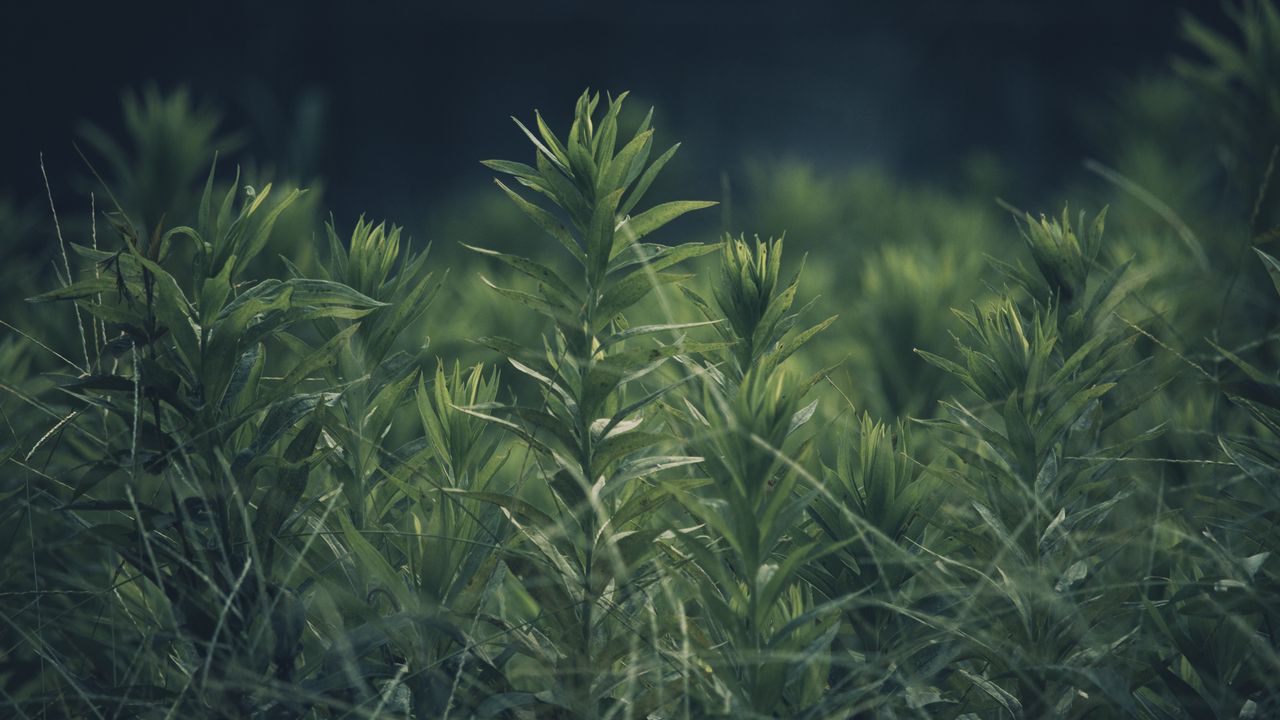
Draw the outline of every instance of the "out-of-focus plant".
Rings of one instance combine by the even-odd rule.
[[[160,230],[190,223],[199,206],[199,184],[213,156],[233,150],[242,143],[242,137],[220,133],[221,115],[208,106],[195,104],[188,90],[182,88],[164,94],[156,86],[149,86],[139,92],[128,92],[122,98],[124,141],[114,137],[106,130],[89,122],[81,125],[80,134],[103,161],[103,179],[123,211],[136,223],[139,234],[148,236]]]
[[[970,550],[972,559],[944,561],[973,584],[971,597],[958,611],[971,662],[956,664],[950,682],[977,692],[976,707],[1001,708],[1019,717],[1080,716],[1104,707],[1104,712],[1132,712],[1133,704],[1119,655],[1133,637],[1134,603],[1139,587],[1107,572],[1114,547],[1126,541],[1123,529],[1108,533],[1102,525],[1111,511],[1134,489],[1116,462],[1131,448],[1159,432],[1159,428],[1130,438],[1110,438],[1104,430],[1132,410],[1132,403],[1113,400],[1113,390],[1130,375],[1131,331],[1107,315],[1123,265],[1099,274],[1093,268],[1102,240],[1104,211],[1085,228],[1083,213],[1077,226],[1065,212],[1061,221],[1026,219],[1026,237],[1036,271],[1000,262],[997,266],[1030,296],[1021,306],[1008,294],[991,308],[961,313],[969,338],[958,342],[960,363],[926,353],[924,357],[957,376],[980,402],[972,407],[957,400],[947,402],[948,417],[930,424],[955,434],[950,448],[960,462],[948,473],[969,501],[951,509],[949,533]]]
[[[1191,15],[1184,16],[1182,29],[1185,37],[1201,55],[1200,59],[1180,58],[1174,61],[1175,70],[1190,81],[1212,101],[1213,118],[1222,133],[1221,158],[1244,198],[1251,202],[1272,171],[1269,159],[1272,149],[1280,145],[1280,88],[1274,80],[1280,73],[1280,12],[1270,0],[1245,0],[1239,5],[1227,3],[1226,8],[1236,31],[1236,39],[1219,33]]]
[[[744,175],[743,189],[735,203],[734,224],[777,234],[785,232],[792,242],[823,249],[825,255],[844,261],[856,261],[880,246],[927,247],[945,242],[980,252],[998,244],[1007,234],[990,195],[961,195],[926,186],[908,185],[875,166],[858,167],[843,173],[819,171],[809,164],[795,159],[770,163],[756,162],[749,164]],[[810,267],[811,280],[825,296],[836,268]]]
[[[1164,641],[1152,661],[1154,668],[1143,702],[1173,717],[1266,717],[1280,710],[1280,696],[1272,679],[1280,665],[1280,640],[1276,632],[1280,602],[1280,578],[1275,559],[1280,553],[1280,496],[1274,483],[1280,476],[1280,386],[1275,373],[1264,370],[1228,350],[1223,353],[1249,379],[1229,394],[1230,402],[1254,421],[1248,430],[1221,435],[1217,442],[1237,473],[1229,477],[1220,470],[1208,482],[1197,484],[1188,500],[1186,523],[1174,529],[1168,549],[1168,588],[1144,605],[1151,631]],[[1280,261],[1260,250],[1258,254],[1280,292]]]
[[[852,319],[842,324],[853,334],[851,391],[855,400],[881,418],[930,417],[936,412],[937,404],[950,387],[949,376],[914,353],[915,348],[938,350],[937,342],[960,328],[955,314],[939,312],[941,308],[955,307],[982,294],[977,281],[981,259],[979,255],[949,246],[937,249],[911,249],[890,244],[873,253],[862,267]]]

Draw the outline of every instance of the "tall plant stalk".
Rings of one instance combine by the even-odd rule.
[[[697,460],[654,453],[665,440],[645,418],[645,411],[681,381],[633,390],[669,358],[707,346],[684,341],[687,324],[632,325],[623,314],[657,287],[690,278],[668,270],[680,262],[716,250],[716,244],[662,245],[641,241],[676,217],[715,203],[695,201],[667,202],[631,215],[677,147],[649,161],[653,144],[652,111],[629,138],[620,134],[619,119],[625,95],[610,100],[597,125],[598,95],[583,94],[578,101],[572,126],[563,142],[537,116],[537,135],[517,121],[536,149],[535,166],[502,160],[485,163],[551,203],[554,211],[535,204],[499,181],[498,185],[526,215],[570,254],[577,272],[564,278],[552,268],[527,258],[474,248],[535,281],[534,293],[489,284],[503,296],[546,316],[552,324],[542,357],[503,339],[489,338],[485,341],[540,388],[540,403],[467,409],[514,432],[539,455],[542,468],[533,482],[547,492],[553,505],[545,511],[512,496],[484,497],[506,508],[525,542],[507,553],[507,562],[539,603],[539,617],[565,652],[555,661],[557,683],[550,699],[583,719],[609,712],[605,698],[616,664],[631,644],[627,604],[636,591],[636,571],[653,553],[652,539],[664,529],[647,526],[639,509],[654,507],[663,493],[651,477],[668,467]],[[675,336],[665,343],[656,341],[660,335]]]

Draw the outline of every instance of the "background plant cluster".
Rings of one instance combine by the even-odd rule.
[[[474,199],[474,223],[445,229],[433,250],[388,221],[321,218],[321,194],[256,163],[216,160],[240,141],[183,93],[128,96],[123,139],[86,125],[81,137],[96,181],[76,200],[48,195],[56,241],[39,257],[14,257],[1,268],[0,674],[4,714],[16,717],[900,718],[1264,718],[1280,714],[1280,361],[1275,332],[1280,319],[1280,206],[1273,180],[1280,133],[1280,16],[1268,1],[1237,7],[1230,36],[1187,20],[1188,52],[1164,75],[1135,82],[1110,112],[1085,117],[1099,149],[1086,178],[1063,191],[1075,204],[1039,214],[992,201],[1000,168],[979,166],[963,191],[903,185],[871,169],[829,173],[798,162],[757,162],[716,201],[664,201],[660,174],[679,156],[627,97],[583,93],[566,128],[553,128],[537,113],[515,125],[531,144],[524,161],[489,160],[497,188]],[[0,204],[0,232],[19,238],[47,220]],[[718,218],[723,236],[680,236],[697,216]]]

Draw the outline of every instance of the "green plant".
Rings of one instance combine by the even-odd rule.
[[[123,121],[127,141],[121,142],[96,125],[83,122],[78,132],[105,162],[104,171],[109,174],[109,190],[124,213],[132,215],[140,234],[146,236],[163,230],[162,225],[175,226],[189,223],[199,206],[198,183],[213,155],[235,149],[242,141],[238,136],[219,133],[221,116],[207,105],[194,106],[189,91],[181,89],[165,94],[153,85],[140,92],[129,92],[122,96]]]
[[[794,331],[801,312],[791,312],[800,274],[784,287],[780,282],[783,241],[756,242],[753,249],[740,239],[724,238],[718,279],[713,286],[715,310],[693,292],[685,293],[715,325],[728,348],[707,354],[701,393],[687,403],[680,429],[694,455],[702,459],[696,470],[706,476],[703,487],[677,493],[684,507],[699,523],[694,530],[681,531],[670,551],[685,568],[690,586],[693,653],[715,672],[700,697],[701,713],[770,717],[781,711],[793,715],[814,711],[823,698],[826,648],[839,624],[828,608],[815,608],[812,591],[800,581],[803,566],[842,546],[842,542],[820,552],[816,541],[796,531],[815,493],[811,488],[816,469],[811,420],[818,402],[801,407],[801,399],[821,376],[797,383],[780,366],[807,340],[834,322],[833,316],[803,331]]]
[[[982,293],[976,282],[980,257],[960,250],[918,250],[888,245],[872,255],[863,266],[851,327],[857,338],[853,352],[854,378],[849,384],[856,400],[882,418],[926,417],[932,415],[947,391],[953,390],[951,377],[914,353],[915,348],[930,348],[944,337],[961,329],[956,315],[938,312],[939,308],[954,307]]]
[[[671,357],[700,347],[677,338],[668,344],[655,343],[652,336],[682,331],[685,325],[632,325],[622,315],[655,287],[689,277],[664,271],[684,260],[716,249],[714,245],[665,246],[639,242],[676,217],[712,203],[686,201],[665,203],[631,216],[657,174],[674,154],[675,146],[649,164],[653,139],[648,116],[632,136],[619,145],[618,115],[625,95],[611,100],[597,127],[593,119],[600,96],[585,94],[578,101],[573,125],[563,142],[537,116],[538,135],[519,125],[536,147],[536,167],[504,160],[485,163],[552,202],[568,223],[497,182],[513,201],[576,260],[581,276],[567,280],[536,260],[477,249],[537,282],[535,294],[491,285],[502,296],[547,316],[554,324],[542,358],[508,341],[492,338],[485,341],[537,384],[540,396],[534,404],[497,404],[468,410],[513,432],[539,456],[534,490],[551,503],[545,510],[511,495],[474,497],[499,504],[508,514],[522,542],[506,549],[504,560],[533,596],[538,628],[555,644],[556,651],[538,653],[555,672],[548,696],[537,698],[583,719],[616,712],[612,692],[622,677],[621,664],[638,643],[634,629],[642,570],[655,552],[651,541],[666,529],[645,524],[644,514],[661,501],[664,491],[649,477],[664,468],[693,460],[652,453],[665,439],[651,430],[642,414],[681,381],[635,392],[633,388]]]
[[[968,560],[948,560],[948,565],[976,582],[974,600],[960,609],[964,638],[974,665],[959,664],[952,679],[986,694],[990,706],[1028,717],[1080,715],[1104,706],[1123,712],[1132,711],[1131,689],[1117,683],[1116,655],[1132,639],[1134,586],[1109,579],[1107,566],[1124,537],[1105,532],[1104,520],[1132,490],[1114,470],[1119,456],[1161,431],[1158,427],[1132,438],[1107,438],[1104,431],[1133,409],[1134,402],[1111,402],[1114,388],[1134,371],[1127,362],[1134,339],[1105,314],[1124,264],[1094,279],[1093,265],[1101,244],[1105,210],[1095,218],[1082,238],[1067,213],[1058,221],[1027,219],[1027,240],[1037,272],[1002,263],[997,266],[1023,287],[1029,299],[1022,307],[1008,294],[991,307],[961,314],[970,339],[958,342],[960,364],[924,352],[926,358],[957,376],[981,404],[975,409],[956,401],[947,402],[948,418],[930,423],[957,436],[950,446],[958,461],[948,472],[967,500],[953,509],[948,533],[972,554]]]
[[[835,467],[823,467],[823,488],[809,508],[818,541],[835,549],[809,562],[805,579],[842,613],[844,622],[832,644],[831,692],[843,694],[866,712],[920,711],[926,703],[939,660],[950,660],[944,635],[937,632],[930,616],[951,584],[931,573],[927,559],[918,551],[926,542],[926,530],[948,495],[938,473],[927,470],[914,455],[908,424],[888,426],[864,415],[839,441]]]
[[[80,475],[53,496],[84,538],[110,548],[124,568],[148,582],[130,585],[125,606],[155,621],[172,621],[175,660],[149,669],[157,677],[174,677],[174,705],[206,704],[218,713],[246,712],[254,693],[245,691],[242,674],[292,676],[301,624],[299,604],[281,580],[276,535],[286,530],[303,498],[309,472],[323,453],[315,448],[321,431],[315,410],[337,400],[337,391],[307,388],[312,373],[334,362],[357,325],[326,336],[317,348],[299,356],[282,378],[265,375],[267,347],[287,342],[287,330],[325,318],[359,319],[382,304],[340,283],[302,278],[244,283],[243,269],[265,243],[274,221],[297,194],[269,204],[270,187],[250,190],[238,211],[234,190],[215,198],[211,171],[196,223],[148,238],[121,216],[113,216],[121,247],[114,251],[73,246],[92,265],[93,274],[33,299],[37,302],[74,301],[86,314],[95,352],[91,364],[59,386],[71,400],[70,410],[52,432],[72,435],[85,464]],[[195,260],[183,284],[165,267],[175,242],[191,243]]]
[[[642,203],[676,149],[656,154],[650,117],[624,131],[622,100],[584,93],[563,136],[535,115],[532,164],[490,160],[504,201],[556,243],[499,240],[470,257],[511,273],[477,300],[453,287],[466,312],[439,302],[440,276],[398,225],[357,220],[350,232],[328,225],[324,267],[310,268],[311,249],[290,252],[277,279],[265,259],[299,193],[221,187],[210,170],[203,193],[174,191],[140,214],[130,190],[64,263],[59,286],[32,299],[43,306],[73,303],[82,322],[44,336],[32,325],[0,343],[0,681],[0,706],[18,716],[332,718],[802,718],[1265,717],[1276,710],[1276,479],[1280,472],[1280,399],[1269,315],[1237,314],[1245,340],[1198,341],[1210,313],[1237,318],[1220,252],[1161,254],[1135,223],[1103,240],[1105,216],[1019,217],[1020,249],[990,228],[991,208],[938,192],[901,188],[873,171],[826,177],[801,168],[756,189],[808,214],[813,234],[849,230],[864,245],[813,249],[804,284],[785,274],[783,240],[658,244],[654,233],[707,202]],[[134,122],[157,154],[189,108],[156,99]],[[456,357],[480,317],[516,334],[480,338],[477,351],[500,354],[504,370]],[[210,154],[211,130],[192,133],[162,166]],[[1200,278],[1215,291],[1214,307],[1178,294],[1174,278]],[[979,288],[968,270],[986,251],[1004,285]],[[140,187],[148,165],[117,151],[124,187]],[[804,320],[826,304],[850,309],[843,319]],[[1280,289],[1280,263],[1263,251],[1263,266]],[[468,228],[467,239],[505,226],[502,219]]]
[[[401,246],[401,228],[358,219],[347,244],[342,243],[333,224],[327,226],[330,254],[328,270],[321,270],[322,277],[351,288],[381,304],[359,319],[360,331],[342,349],[326,378],[330,386],[345,388],[326,427],[342,450],[334,456],[332,466],[343,490],[354,526],[364,527],[366,513],[379,520],[398,496],[400,490],[382,482],[397,463],[382,444],[392,428],[398,409],[418,381],[418,367],[425,344],[413,353],[393,349],[396,342],[427,310],[441,287],[425,269],[429,252],[414,254]],[[331,336],[349,330],[351,321],[336,318],[328,322],[325,334]],[[306,345],[295,339],[301,353],[307,353]]]
[[[1213,103],[1215,120],[1222,134],[1223,159],[1243,195],[1249,200],[1270,173],[1267,157],[1280,142],[1280,90],[1271,80],[1280,70],[1280,13],[1270,0],[1247,0],[1239,5],[1229,4],[1226,8],[1239,37],[1238,43],[1188,14],[1182,24],[1183,35],[1201,55],[1203,59],[1178,58],[1174,63],[1175,70]]]
[[[1275,632],[1278,580],[1273,558],[1280,547],[1275,523],[1280,506],[1274,483],[1280,463],[1276,439],[1280,436],[1274,399],[1276,379],[1235,353],[1218,349],[1249,378],[1243,386],[1228,397],[1254,421],[1248,431],[1219,435],[1218,445],[1240,474],[1195,485],[1186,524],[1175,527],[1170,539],[1169,586],[1166,592],[1144,605],[1153,635],[1163,640],[1148,687],[1155,691],[1142,697],[1145,702],[1174,717],[1263,717],[1280,709],[1280,700],[1271,683],[1280,655]],[[1280,262],[1263,251],[1258,253],[1280,292]]]

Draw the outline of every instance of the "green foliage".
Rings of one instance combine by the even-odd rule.
[[[777,368],[804,343],[832,323],[835,315],[803,331],[791,333],[799,318],[799,312],[791,312],[799,284],[799,274],[785,287],[779,281],[783,241],[779,239],[762,242],[757,237],[754,251],[741,239],[726,237],[722,242],[722,255],[718,280],[713,287],[715,310],[692,290],[685,292],[708,320],[717,323],[716,328],[723,340],[732,344],[730,376],[735,383],[743,381],[747,373],[755,368],[766,376]]]
[[[34,302],[74,301],[90,322],[79,331],[93,339],[90,365],[58,385],[70,411],[55,410],[80,438],[73,453],[83,469],[76,480],[51,497],[54,512],[76,512],[77,537],[113,550],[122,570],[146,580],[125,608],[159,619],[171,617],[173,638],[190,669],[190,701],[211,703],[231,714],[251,707],[253,693],[224,685],[240,672],[287,679],[293,674],[302,619],[297,599],[277,571],[283,559],[273,538],[288,531],[303,500],[321,429],[316,412],[340,395],[332,390],[308,388],[311,374],[333,363],[357,325],[324,337],[316,349],[307,348],[281,378],[265,376],[267,349],[288,344],[289,330],[329,318],[358,319],[382,304],[342,284],[303,278],[253,281],[244,278],[244,267],[262,248],[275,220],[297,193],[269,204],[270,187],[247,191],[238,210],[234,190],[215,198],[212,172],[194,226],[181,226],[149,239],[138,237],[122,218],[114,224],[122,247],[114,252],[75,245],[76,253],[89,261],[92,273],[60,289],[32,298]],[[182,281],[170,269],[174,242],[192,243],[195,261]]]
[[[1263,176],[1270,173],[1267,157],[1280,141],[1280,90],[1272,80],[1280,71],[1280,12],[1270,0],[1247,0],[1238,6],[1230,4],[1227,9],[1239,41],[1218,32],[1191,16],[1185,16],[1182,28],[1185,37],[1195,48],[1200,58],[1180,58],[1173,63],[1176,71],[1191,82],[1215,108],[1215,119],[1220,128],[1227,169],[1240,184],[1239,190],[1249,196],[1264,182]]]
[[[14,716],[125,717],[810,718],[1267,717],[1276,713],[1280,444],[1280,386],[1274,342],[1279,261],[1262,249],[1254,275],[1232,276],[1234,247],[1201,242],[1193,228],[1253,226],[1180,191],[1185,223],[1128,176],[1102,173],[1122,195],[1104,240],[1106,213],[1014,218],[1022,238],[998,230],[988,201],[894,184],[869,171],[824,176],[798,165],[751,175],[747,216],[764,226],[803,214],[785,246],[839,236],[842,246],[814,246],[804,283],[784,269],[784,241],[659,242],[708,201],[645,202],[676,149],[655,149],[652,113],[624,128],[623,99],[583,93],[566,134],[554,132],[540,116],[518,126],[534,147],[532,163],[493,160],[502,201],[535,237],[500,238],[468,257],[502,275],[442,291],[436,270],[399,225],[358,219],[349,232],[328,223],[316,270],[306,220],[284,222],[304,195],[197,179],[212,159],[217,123],[180,95],[131,101],[127,118],[136,154],[89,130],[109,164],[114,210],[70,223],[61,276],[28,307],[65,310],[62,331],[15,315],[0,346],[0,524],[7,532],[0,558],[1,703]],[[1240,13],[1243,46],[1188,25],[1215,65],[1182,71],[1247,107],[1274,89],[1249,69],[1264,67],[1275,13],[1263,2]],[[459,358],[462,352],[498,354],[505,370]],[[463,351],[487,313],[499,330]],[[283,238],[292,248],[279,273],[269,253]],[[1223,140],[1251,147],[1258,137],[1232,130]],[[1151,211],[1173,227],[1148,235]]]
[[[712,204],[692,201],[664,203],[630,215],[675,148],[649,163],[653,134],[648,116],[632,136],[619,138],[618,118],[625,95],[610,100],[598,127],[593,120],[600,96],[585,94],[579,98],[573,124],[563,143],[537,117],[538,137],[516,121],[536,147],[536,168],[508,161],[488,161],[486,166],[515,177],[520,184],[543,196],[568,217],[568,223],[497,182],[523,212],[574,257],[583,272],[567,280],[543,264],[523,257],[474,248],[536,281],[536,294],[489,285],[501,295],[548,317],[554,324],[542,359],[506,340],[490,339],[485,342],[507,356],[512,366],[538,383],[538,404],[500,404],[467,410],[512,432],[545,462],[539,484],[552,504],[548,513],[509,495],[479,496],[504,508],[523,542],[510,550],[505,561],[530,591],[539,610],[539,628],[561,651],[537,658],[555,669],[550,693],[539,701],[564,708],[575,717],[595,717],[613,705],[607,690],[617,682],[628,644],[634,656],[637,639],[629,630],[653,551],[652,542],[663,528],[646,526],[638,508],[655,509],[665,491],[650,477],[663,468],[694,460],[654,453],[666,439],[643,414],[683,381],[632,391],[670,358],[697,348],[680,337],[665,345],[652,337],[683,330],[679,324],[633,325],[622,315],[656,287],[690,277],[665,271],[684,260],[714,250],[715,246],[693,244],[666,246],[639,241],[682,214]]]
[[[1001,610],[988,618],[994,628],[971,628],[973,657],[982,659],[984,673],[958,667],[957,672],[1001,707],[1030,717],[1086,714],[1099,702],[1128,707],[1129,688],[1116,684],[1112,656],[1129,642],[1134,586],[1105,583],[1110,545],[1125,542],[1124,534],[1100,533],[1098,527],[1129,492],[1129,481],[1113,469],[1118,456],[1161,431],[1158,427],[1133,438],[1111,439],[1102,433],[1131,408],[1111,405],[1111,391],[1128,376],[1132,339],[1098,316],[1124,267],[1108,272],[1091,294],[1085,292],[1101,241],[1103,213],[1098,214],[1086,239],[1078,239],[1066,215],[1058,222],[1028,220],[1028,238],[1037,273],[1003,266],[1033,297],[1022,308],[1009,296],[989,308],[961,314],[970,338],[959,343],[961,364],[930,355],[930,359],[956,375],[981,403],[976,409],[956,401],[946,403],[949,417],[932,424],[957,436],[950,446],[958,460],[949,473],[968,501],[953,508],[955,537],[963,551],[957,566],[979,582],[975,596]],[[1090,700],[1079,699],[1080,688]]]
[[[101,170],[109,177],[109,188],[123,212],[133,217],[142,234],[151,234],[165,221],[170,225],[185,223],[196,209],[190,189],[199,181],[213,154],[235,149],[242,141],[234,135],[220,135],[221,115],[206,106],[194,106],[188,90],[181,89],[166,95],[152,85],[141,92],[126,93],[122,100],[124,127],[128,140],[122,143],[97,126],[86,123],[81,125],[80,134],[105,163]]]
[[[814,459],[811,423],[817,401],[801,408],[801,398],[815,382],[797,383],[780,366],[804,341],[831,323],[832,319],[788,337],[800,313],[789,314],[799,278],[784,287],[779,284],[782,241],[757,242],[754,252],[742,241],[726,238],[714,292],[719,318],[693,292],[688,295],[714,321],[727,344],[728,363],[707,363],[701,397],[689,398],[681,432],[701,462],[697,467],[707,483],[700,491],[677,493],[682,504],[699,524],[678,534],[680,542],[669,551],[687,565],[692,597],[693,650],[699,661],[717,671],[699,694],[706,713],[723,697],[724,713],[764,717],[817,710],[822,700],[826,647],[837,626],[831,612],[815,609],[811,590],[799,581],[803,563],[823,557],[816,541],[794,533],[813,497]]]
[[[947,337],[961,329],[956,315],[938,309],[956,307],[983,294],[976,281],[981,257],[956,249],[911,249],[889,244],[875,253],[864,263],[859,279],[859,294],[853,305],[852,323],[842,323],[855,334],[851,360],[854,378],[849,389],[853,400],[878,417],[890,418],[925,417],[932,416],[950,384],[946,373],[913,352],[917,349],[940,350]],[[846,329],[837,324],[837,331]]]
[[[1280,462],[1274,373],[1267,373],[1233,353],[1226,352],[1227,357],[1252,380],[1252,393],[1228,395],[1231,402],[1255,420],[1246,432],[1219,435],[1220,449],[1241,474],[1222,486],[1207,485],[1197,490],[1193,515],[1172,542],[1170,581],[1164,601],[1145,604],[1152,632],[1164,642],[1167,652],[1181,653],[1184,662],[1160,668],[1151,689],[1164,691],[1151,699],[1187,716],[1265,716],[1280,707],[1280,697],[1271,681],[1280,655],[1274,622],[1280,584],[1274,559],[1280,544],[1276,521],[1280,506],[1274,483]],[[1273,280],[1280,266],[1272,255],[1257,251]],[[1199,536],[1192,530],[1203,527]]]

